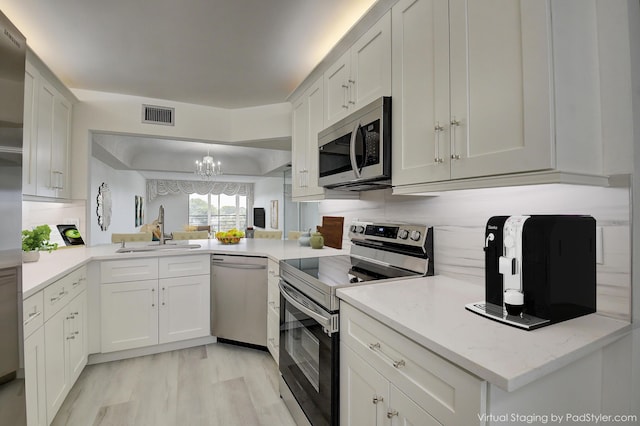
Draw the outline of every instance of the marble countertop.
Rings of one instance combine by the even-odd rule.
[[[224,254],[230,254],[264,256],[276,261],[287,259],[335,255],[349,253],[346,249],[340,250],[328,247],[320,249],[315,249],[300,246],[296,240],[248,239],[242,238],[239,244],[229,245],[222,244],[216,240],[187,240],[176,242],[176,244],[200,244],[200,248],[182,250],[178,249],[127,253],[115,253],[120,244],[110,244],[91,247],[81,246],[72,246],[59,249],[50,253],[42,252],[39,262],[29,263],[24,263],[22,268],[23,298],[29,297],[53,282],[61,278],[73,270],[94,260],[110,260],[152,257],[217,253]],[[149,243],[127,243],[127,247],[142,246]]]
[[[555,324],[532,331],[522,330],[484,318],[465,309],[466,304],[482,301],[484,297],[484,287],[444,276],[435,276],[408,280],[338,289],[337,294],[339,298],[444,358],[483,379],[507,391],[513,391],[615,341],[630,331],[632,326],[627,322],[613,319],[596,313]]]

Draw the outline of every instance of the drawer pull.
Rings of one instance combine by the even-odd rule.
[[[70,335],[72,336],[69,336],[65,339],[69,340],[73,340],[75,339],[75,335]]]
[[[392,409],[392,410],[387,412],[387,418],[391,419],[396,416],[398,416],[398,412],[397,411]]]
[[[374,351],[379,351],[380,355],[388,359],[394,367],[398,369],[406,366],[405,360],[401,359],[397,361],[393,359],[386,354],[382,351],[381,346],[379,342],[375,342],[377,343],[371,343],[369,344],[369,348]]]
[[[406,365],[404,360],[400,359],[402,360],[397,361],[393,361],[393,366],[398,369],[405,366]]]
[[[380,403],[378,402],[383,402],[384,400],[382,396],[378,396],[374,395],[372,401],[372,402],[374,405]]]
[[[34,320],[39,316],[40,316],[42,312],[40,311],[36,311],[38,312],[34,312],[27,314],[29,315],[28,319],[23,322],[24,326],[28,324]]]

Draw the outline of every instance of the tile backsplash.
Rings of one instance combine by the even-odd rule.
[[[436,273],[454,277],[484,286],[484,231],[487,220],[493,215],[543,214],[587,214],[596,218],[598,228],[602,226],[603,263],[597,265],[597,312],[616,318],[630,320],[631,314],[631,286],[630,191],[628,187],[606,188],[555,184],[544,185],[467,190],[445,192],[433,197],[393,196],[391,190],[362,192],[360,200],[326,200],[321,202],[319,208],[319,224],[323,215],[345,216],[345,228],[355,219],[428,224],[434,226],[434,264]],[[345,229],[345,239],[349,235]]]

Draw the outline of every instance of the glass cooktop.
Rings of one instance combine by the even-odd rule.
[[[403,269],[371,263],[361,259],[347,255],[337,255],[335,256],[283,260],[286,264],[298,270],[307,274],[328,286],[335,287],[346,286],[353,284],[362,282],[405,277],[416,277],[418,273]]]

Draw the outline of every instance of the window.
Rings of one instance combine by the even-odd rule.
[[[247,228],[247,197],[239,195],[228,195],[222,194],[218,195],[212,194],[202,195],[195,193],[189,195],[189,224],[194,225],[210,225],[212,233],[228,230],[232,228],[243,229]]]

